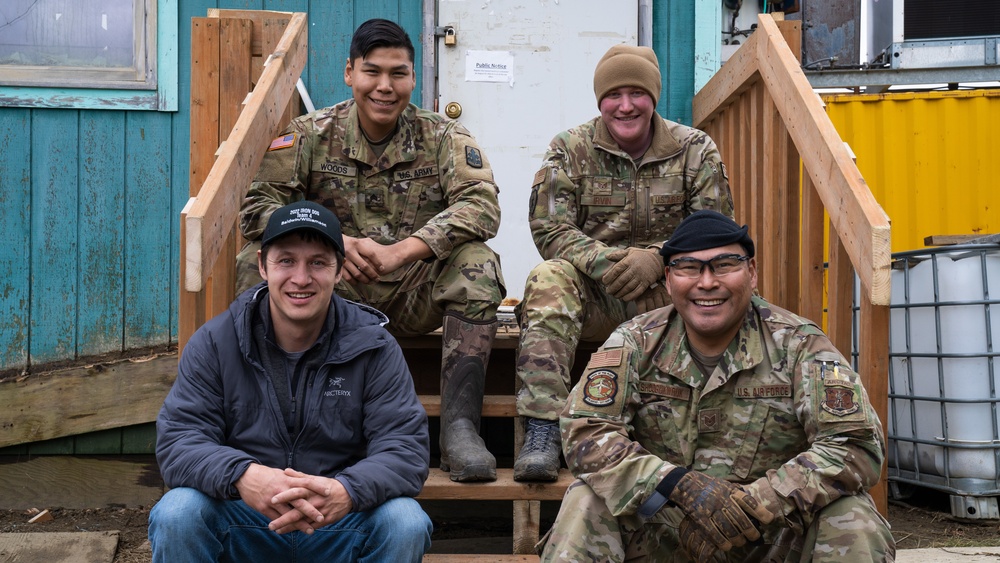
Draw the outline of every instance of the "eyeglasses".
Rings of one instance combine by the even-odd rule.
[[[732,273],[739,269],[742,263],[750,259],[748,255],[723,254],[706,261],[690,257],[681,258],[670,261],[667,265],[673,273],[679,277],[688,278],[697,278],[701,276],[705,266],[708,266],[712,274],[716,276],[724,276]]]

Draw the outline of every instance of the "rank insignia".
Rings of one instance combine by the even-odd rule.
[[[598,370],[587,375],[587,381],[584,391],[584,402],[592,406],[601,407],[607,406],[613,403],[618,390],[617,379],[617,375],[613,372],[609,370]]]
[[[840,385],[827,383],[824,392],[823,400],[821,405],[824,410],[839,417],[848,415],[857,412],[860,407],[855,398],[853,385]]]
[[[720,429],[720,413],[718,409],[703,409],[698,414],[698,429],[699,433],[703,433],[718,432]]]
[[[483,165],[482,156],[479,150],[473,147],[467,146],[465,148],[466,157],[466,161],[469,166],[475,168],[482,168]]]
[[[268,147],[268,151],[276,150],[290,147],[295,144],[296,136],[295,132],[275,138]]]

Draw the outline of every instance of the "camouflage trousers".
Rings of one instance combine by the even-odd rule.
[[[535,267],[528,276],[520,308],[521,329],[516,370],[521,385],[516,402],[519,415],[556,421],[569,395],[571,373],[577,347],[580,341],[604,342],[617,326],[635,314],[634,306],[607,294],[602,286],[565,260],[555,259],[545,261]]]
[[[354,285],[341,281],[335,288],[336,293],[343,298],[372,306],[387,315],[391,321],[385,328],[396,337],[423,335],[441,327],[444,313],[449,310],[473,321],[490,321],[495,319],[498,306],[506,294],[498,255],[483,242],[475,241],[457,245],[445,260],[419,261],[412,263],[398,281]],[[259,241],[250,241],[237,256],[237,293],[241,292],[261,281],[257,264],[257,252],[260,246]]]
[[[679,563],[692,561],[678,544],[678,527],[683,515],[678,508],[663,508],[649,521],[635,515],[615,517],[601,498],[583,481],[577,479],[566,492],[553,527],[536,548],[542,551],[541,561],[577,562],[640,561]],[[772,525],[762,530],[762,541],[718,554],[714,561],[779,563],[806,562],[822,563],[893,562],[895,555],[895,545],[887,521],[878,513],[870,496],[865,494],[842,497],[824,508],[813,517],[803,533],[796,533],[791,528]]]

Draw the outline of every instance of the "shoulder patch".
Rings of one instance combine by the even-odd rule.
[[[532,186],[535,186],[540,184],[544,181],[548,171],[548,167],[543,167],[536,172],[533,179]]]
[[[479,169],[483,167],[483,163],[482,156],[480,152],[477,148],[469,146],[465,147],[466,158],[466,162],[470,167]]]
[[[268,148],[268,151],[271,151],[286,148],[294,146],[297,135],[296,133],[289,133],[289,134],[277,137],[271,143]]]
[[[624,346],[624,336],[620,333],[616,331],[612,333],[602,346],[602,348],[606,349],[615,348],[620,348]]]
[[[605,407],[613,404],[618,392],[618,381],[616,372],[608,370],[597,370],[587,374],[584,386],[583,400],[586,404],[597,407]]]
[[[604,367],[617,367],[621,365],[623,357],[623,348],[618,348],[611,350],[604,350],[593,353],[585,369],[592,369]]]

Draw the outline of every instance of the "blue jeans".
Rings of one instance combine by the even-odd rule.
[[[154,563],[209,562],[259,563],[272,561],[279,563],[352,561],[365,562],[420,562],[431,541],[432,523],[415,499],[402,497],[389,500],[371,511],[348,514],[338,522],[323,526],[310,535],[297,531],[281,535],[269,530],[267,518],[240,500],[218,500],[190,488],[175,488],[167,492],[151,510],[149,518],[149,537],[152,547]]]

